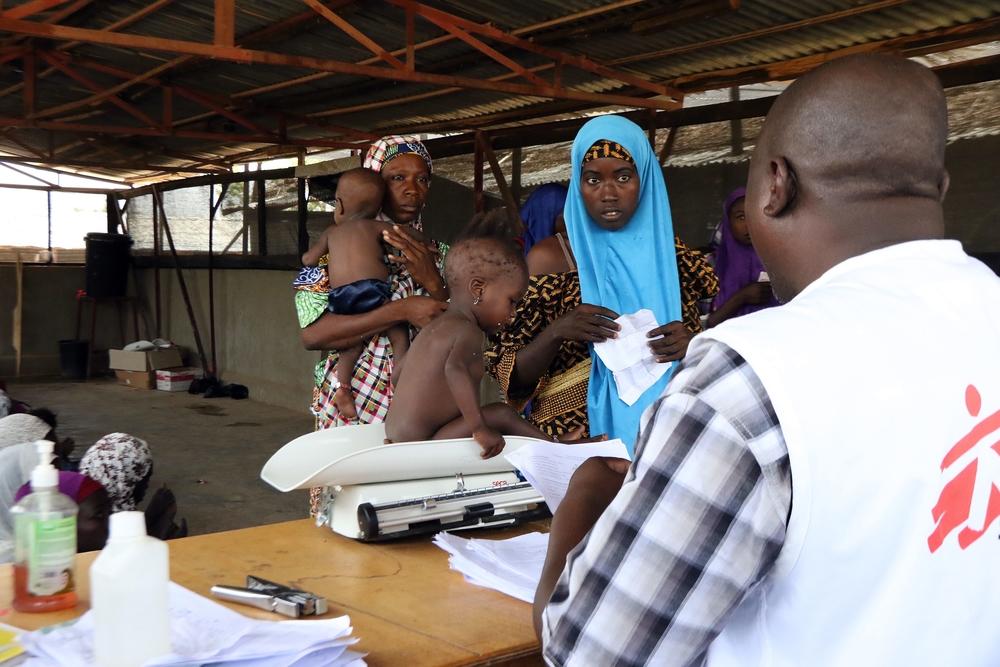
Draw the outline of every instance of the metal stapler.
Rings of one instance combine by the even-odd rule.
[[[380,424],[337,427],[308,434],[289,442],[271,457],[261,472],[262,479],[281,491],[318,487],[324,488],[317,525],[327,525],[336,533],[364,541],[377,541],[446,530],[504,526],[550,516],[542,496],[517,474],[512,465],[501,455],[483,461],[479,445],[471,438],[448,440],[384,444],[384,429]],[[536,439],[505,435],[505,451],[512,451]]]
[[[210,589],[212,594],[218,598],[274,612],[294,618],[302,616],[321,615],[328,611],[326,599],[311,593],[268,581],[248,574],[245,587],[235,587],[223,585],[215,585]]]

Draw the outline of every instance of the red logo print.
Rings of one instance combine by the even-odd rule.
[[[980,538],[989,526],[1000,514],[1000,409],[978,423],[948,451],[941,464],[941,470],[952,477],[944,487],[931,513],[936,526],[927,539],[929,550],[934,553],[954,530],[958,530],[958,545],[963,550]],[[970,385],[966,388],[965,403],[970,416],[978,417],[983,402],[977,387]]]

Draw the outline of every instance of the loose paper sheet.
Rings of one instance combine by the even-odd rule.
[[[631,314],[623,315],[614,321],[622,327],[617,337],[594,344],[594,350],[603,362],[613,373],[619,398],[629,405],[633,405],[647,389],[657,382],[671,367],[672,363],[657,363],[649,346],[648,332],[659,326],[653,312],[648,309],[643,309]]]
[[[596,456],[630,459],[626,446],[619,438],[605,442],[570,444],[534,442],[523,445],[515,451],[503,454],[508,461],[517,468],[532,486],[542,494],[551,512],[555,512],[564,497],[571,478],[576,469],[587,459]]]

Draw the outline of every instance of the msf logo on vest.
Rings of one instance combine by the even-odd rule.
[[[948,480],[932,510],[935,527],[927,540],[930,551],[935,552],[952,532],[957,531],[958,545],[963,550],[983,536],[990,525],[1000,514],[1000,414],[998,410],[980,421],[948,451],[941,463],[941,469]],[[978,417],[982,406],[982,399],[976,387],[970,384],[966,389],[965,401],[968,414],[974,418]]]

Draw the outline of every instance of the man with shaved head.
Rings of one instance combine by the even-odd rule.
[[[796,81],[774,102],[751,160],[745,206],[750,233],[783,306],[726,322],[691,341],[688,355],[663,395],[644,415],[635,460],[625,473],[621,461],[593,458],[578,470],[552,524],[549,551],[536,598],[536,622],[547,663],[558,665],[999,665],[996,622],[1000,612],[1000,332],[1000,281],[987,267],[965,255],[959,242],[945,239],[942,203],[949,185],[944,160],[948,116],[943,92],[932,71],[902,58],[865,55],[834,60]]]

